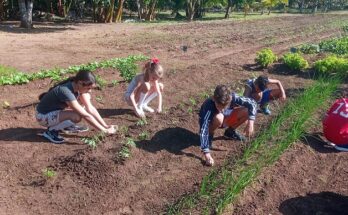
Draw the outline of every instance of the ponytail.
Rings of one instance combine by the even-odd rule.
[[[38,99],[41,101],[42,98],[49,92],[54,88],[60,85],[62,85],[68,82],[73,81],[74,81],[75,77],[71,77],[67,78],[68,79],[62,81],[55,84],[53,85],[55,86],[50,87],[48,91],[43,93],[39,95]]]
[[[90,84],[94,84],[96,83],[96,79],[92,72],[91,71],[86,69],[82,69],[75,75],[77,76],[70,77],[65,80],[62,81],[56,84],[52,87],[50,87],[48,91],[43,93],[38,96],[39,100],[40,100],[49,92],[54,88],[60,85],[62,85],[66,83],[71,82],[84,81],[92,83]]]

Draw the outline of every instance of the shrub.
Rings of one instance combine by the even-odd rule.
[[[313,44],[305,44],[301,46],[300,47],[299,49],[301,53],[306,54],[313,54],[318,53],[320,52],[320,48],[319,45]]]
[[[326,59],[316,61],[314,66],[315,70],[319,72],[319,73],[326,74],[336,73],[341,74],[346,77],[348,76],[348,59],[342,58],[332,55],[325,58]]]
[[[284,55],[282,59],[287,66],[293,70],[299,70],[307,68],[309,66],[307,61],[298,53],[288,53]]]
[[[329,52],[340,55],[348,54],[348,36],[346,36],[342,38],[336,38],[320,42],[319,46],[321,51]]]
[[[273,52],[271,49],[267,48],[265,49],[260,50],[262,51],[257,52],[257,56],[255,60],[255,62],[259,64],[263,67],[267,67],[274,62],[277,61],[277,57]]]

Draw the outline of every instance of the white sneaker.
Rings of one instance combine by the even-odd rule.
[[[150,107],[146,105],[144,105],[143,108],[143,110],[147,111],[151,113],[154,113],[155,112],[154,109],[153,109]]]

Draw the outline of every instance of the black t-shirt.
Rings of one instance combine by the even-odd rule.
[[[77,100],[78,95],[77,91],[75,94],[73,89],[72,82],[70,81],[66,83],[55,87],[46,94],[43,97],[37,106],[37,111],[42,114],[46,114],[53,111],[58,110],[62,110],[69,106],[65,103],[67,102]]]

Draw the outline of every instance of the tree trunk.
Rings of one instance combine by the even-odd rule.
[[[228,0],[228,4],[226,9],[225,18],[226,19],[230,17],[230,11],[232,7],[233,0]]]
[[[194,17],[195,12],[196,4],[198,0],[186,0],[187,5],[186,12],[186,16],[188,21],[192,21]]]
[[[139,21],[140,20],[144,19],[143,14],[144,16],[144,5],[143,0],[136,0],[138,12]]]
[[[305,0],[300,0],[299,4],[299,8],[301,15],[303,13],[304,1]]]
[[[68,3],[68,0],[65,0],[64,2],[63,13],[63,17],[66,17],[68,14],[70,10],[72,2],[74,1],[72,0],[70,0]]]
[[[155,9],[156,3],[157,5],[157,0],[152,0],[150,3],[148,12],[146,18],[147,21],[153,21],[154,19]]]
[[[111,0],[110,5],[108,9],[108,12],[107,13],[105,22],[107,22],[112,23],[113,19],[114,12],[115,0]]]
[[[20,22],[20,27],[30,29],[33,27],[32,22],[32,17],[33,1],[31,0],[18,0],[19,7],[20,13],[20,18],[21,24]]]
[[[115,22],[121,22],[122,19],[123,7],[124,0],[118,0],[118,9],[117,7]]]
[[[4,6],[4,1],[2,0],[0,0],[0,21],[4,20],[5,15]]]

